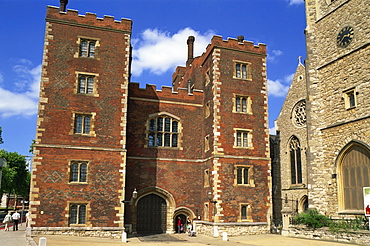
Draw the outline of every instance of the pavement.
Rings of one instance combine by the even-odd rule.
[[[216,238],[204,235],[198,235],[195,237],[190,237],[186,234],[174,234],[170,235],[166,234],[147,235],[139,236],[128,236],[127,243],[123,243],[120,239],[115,239],[88,237],[82,237],[59,235],[38,235],[27,239],[25,229],[25,222],[20,226],[18,231],[12,231],[12,227],[10,231],[0,230],[0,246],[37,246],[41,237],[46,238],[46,246],[109,246],[128,245],[157,246],[164,245],[183,246],[191,244],[191,246],[202,246],[206,245],[219,246],[239,246],[243,245],[248,246],[312,246],[343,246],[356,245],[358,244],[353,244],[338,242],[325,241],[313,239],[306,239],[289,237],[273,234],[255,235],[228,237],[228,241],[223,241],[222,237]]]

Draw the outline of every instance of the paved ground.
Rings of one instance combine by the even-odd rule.
[[[345,243],[333,242],[314,240],[296,238],[284,237],[280,235],[275,235],[271,234],[265,235],[258,235],[234,237],[229,237],[229,241],[223,241],[222,238],[214,238],[203,235],[199,235],[196,237],[190,237],[185,234],[176,234],[169,236],[172,238],[161,238],[161,235],[154,236],[155,238],[147,239],[148,236],[140,237],[129,237],[127,243],[123,243],[118,239],[87,238],[72,237],[68,236],[46,235],[47,241],[47,246],[96,246],[129,245],[157,246],[164,245],[183,246],[191,244],[191,246],[202,246],[206,245],[221,246],[239,246],[243,245],[248,246],[315,246],[341,246],[356,245]],[[37,242],[38,242],[39,237],[32,238]],[[157,241],[149,241],[151,240],[159,240]]]
[[[4,228],[1,228],[0,233],[0,246],[27,246],[28,244],[28,242],[26,238],[25,227],[25,223],[21,224],[23,225],[19,224],[18,231],[13,231],[13,226],[12,228],[11,226],[9,231],[4,231]]]
[[[120,239],[111,239],[101,238],[83,237],[48,235],[32,237],[31,245],[26,238],[25,223],[19,226],[19,231],[8,231],[0,230],[0,246],[21,246],[38,245],[40,237],[45,237],[47,240],[47,246],[108,246],[129,245],[156,246],[164,245],[183,246],[191,244],[191,246],[202,246],[206,245],[217,246],[239,246],[243,245],[248,246],[312,246],[343,246],[356,245],[354,244],[342,243],[286,237],[279,235],[270,234],[264,235],[255,235],[247,236],[229,237],[229,241],[223,241],[222,238],[215,238],[203,235],[198,235],[195,237],[190,237],[186,234],[162,235],[154,235],[135,237],[128,237],[127,243],[122,243]]]

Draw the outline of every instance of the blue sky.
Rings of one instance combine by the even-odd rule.
[[[305,58],[305,13],[303,0],[69,0],[67,8],[77,10],[83,15],[87,12],[96,13],[99,18],[105,15],[114,16],[116,20],[127,18],[133,20],[132,42],[133,46],[133,82],[139,82],[142,88],[147,84],[156,84],[158,90],[163,85],[171,86],[171,76],[176,66],[185,64],[187,53],[186,39],[190,35],[195,35],[195,55],[201,55],[213,35],[220,35],[225,39],[242,35],[249,41],[266,44],[268,53],[267,66],[269,89],[269,127],[274,128],[274,121],[278,116],[298,63],[298,56]],[[59,0],[0,0],[0,125],[3,130],[2,134],[4,142],[0,148],[11,152],[15,151],[24,155],[29,155],[28,150],[35,136],[37,108],[45,26],[46,5],[59,6]]]

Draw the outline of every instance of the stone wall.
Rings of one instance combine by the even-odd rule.
[[[222,236],[223,232],[227,232],[228,236],[235,236],[252,235],[265,234],[269,233],[270,230],[267,222],[252,222],[230,223],[215,223],[204,221],[194,221],[194,226],[195,230],[198,234],[202,234],[210,236],[217,237]]]
[[[286,230],[282,230],[282,235],[292,237],[296,237],[312,239],[323,240],[342,242],[349,243],[354,243],[362,245],[370,245],[370,231],[366,231],[362,230],[354,231],[352,230],[347,232],[343,231],[337,233],[333,233],[327,228],[321,228],[313,230],[300,225],[301,226],[291,226]]]
[[[69,236],[92,237],[96,237],[116,239],[120,239],[122,236],[122,228],[118,227],[67,227],[69,228],[63,227],[34,227],[36,228],[32,228],[32,236],[39,235],[60,235]]]

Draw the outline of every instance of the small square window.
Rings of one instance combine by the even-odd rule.
[[[251,80],[251,68],[250,63],[242,62],[235,61],[234,70],[234,78],[242,79],[247,80]]]
[[[86,223],[86,204],[70,204],[70,218],[69,224],[72,225],[85,225]]]
[[[249,184],[249,167],[237,167],[237,183],[238,185]]]
[[[85,57],[94,58],[95,56],[95,54],[96,40],[81,39],[80,42],[79,56],[81,57]]]
[[[251,108],[251,98],[247,96],[244,96],[236,95],[234,99],[234,105],[233,112],[242,113],[252,114],[251,113],[252,109]]]
[[[76,182],[83,183],[87,182],[87,162],[72,161],[70,167],[70,182]]]
[[[90,134],[91,128],[91,123],[92,115],[75,114],[75,122],[74,133],[77,134]]]
[[[253,175],[254,177],[253,166],[251,165],[238,165],[235,167],[234,174],[235,175],[234,184],[236,186],[240,186],[255,187],[254,180]]]
[[[93,94],[94,90],[94,86],[95,76],[89,75],[79,75],[78,78],[78,88],[77,92],[81,94]]]

